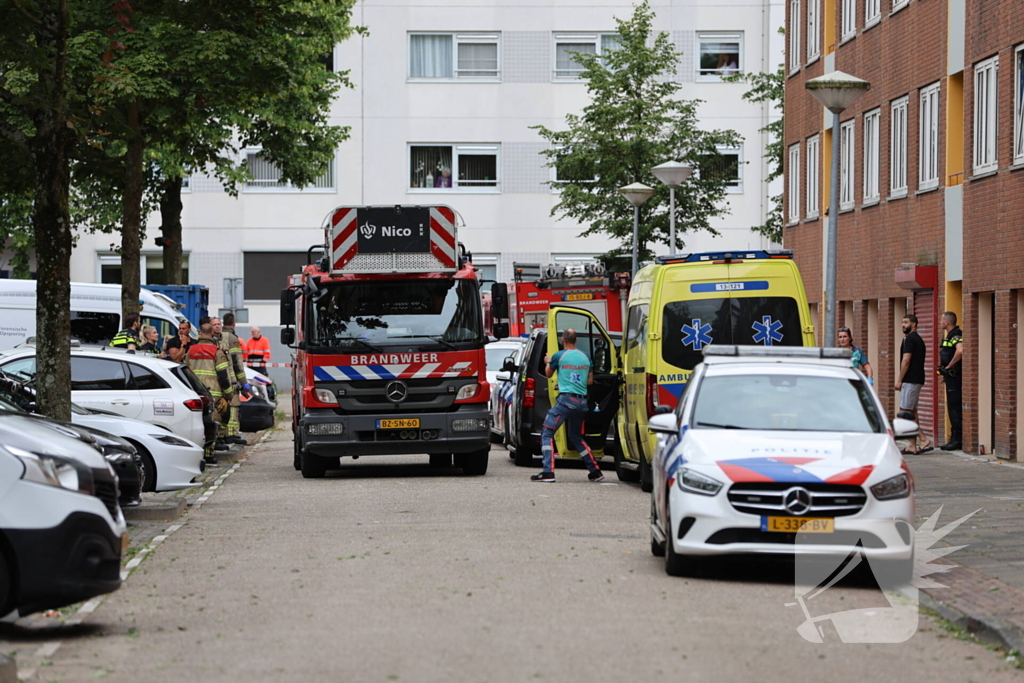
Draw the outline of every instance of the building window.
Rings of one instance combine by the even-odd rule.
[[[807,0],[807,34],[806,38],[807,56],[807,61],[810,62],[820,57],[821,37],[820,15],[821,9],[821,0]]]
[[[842,0],[842,12],[841,19],[842,23],[841,32],[841,38],[844,39],[850,38],[856,34],[856,0]]]
[[[140,253],[140,285],[164,285],[169,284],[165,272],[162,252],[147,253]],[[120,255],[103,252],[97,255],[97,282],[108,284],[123,284],[123,274]],[[182,257],[182,282],[186,284],[189,282],[189,252],[183,252]]]
[[[790,28],[789,37],[790,73],[795,72],[800,68],[801,64],[800,37],[801,13],[800,0],[790,0],[789,9],[790,10],[789,23]],[[704,71],[703,57],[702,53],[702,65],[701,73]]]
[[[865,27],[872,25],[880,21],[881,15],[881,0],[865,0]]]
[[[820,140],[819,136],[815,135],[807,139],[806,180],[806,218],[817,218],[819,214],[819,196]]]
[[[1024,44],[1015,49],[1015,75],[1013,96],[1014,100],[1014,164],[1024,163]]]
[[[596,182],[597,177],[592,165],[588,162],[580,161],[577,157],[571,166],[564,155],[560,154],[551,159],[554,163],[550,167],[552,187],[552,192],[561,192],[560,185],[569,182]],[[559,147],[555,148],[560,151]]]
[[[554,34],[554,79],[559,80],[579,80],[584,69],[583,65],[577,60],[577,53],[590,55],[603,56],[615,49],[619,44],[619,37],[617,33],[605,34],[593,34]]]
[[[479,278],[491,282],[482,282],[480,286],[482,292],[490,292],[493,282],[497,281],[498,275],[498,267],[500,260],[500,255],[496,254],[475,254],[474,252],[472,261],[473,265],[477,269]]]
[[[716,155],[705,156],[703,166],[705,172],[725,180],[725,193],[730,194],[737,194],[742,193],[742,168],[744,163],[742,157],[742,147],[718,147]]]
[[[498,80],[500,76],[499,54],[499,34],[427,33],[414,33],[409,35],[409,79],[414,80]]]
[[[245,184],[245,192],[269,191],[273,192],[320,191],[334,191],[334,185],[333,160],[329,163],[326,172],[315,180],[311,185],[300,189],[283,180],[281,170],[271,161],[263,157],[259,150],[247,150],[246,155],[246,165],[251,177]]]
[[[876,201],[880,198],[879,179],[879,165],[880,153],[879,148],[880,116],[880,110],[876,109],[864,115],[864,130],[863,155],[864,177],[864,201]]]
[[[991,58],[975,66],[974,122],[973,147],[974,145],[973,170],[975,174],[997,169],[997,142],[996,137],[998,112],[997,107],[997,93],[996,74],[998,66],[998,58]]]
[[[909,0],[892,0],[892,11],[894,12],[901,9],[909,4]]]
[[[289,277],[301,272],[307,261],[306,251],[286,252],[243,252],[243,296],[246,301],[279,301],[282,289],[287,286]]]
[[[800,144],[798,143],[789,147],[788,160],[788,194],[787,198],[789,223],[794,223],[798,222],[800,217],[800,210],[799,206],[800,200]]]
[[[890,142],[891,146],[890,171],[890,196],[904,196],[907,192],[907,112],[908,98],[904,97],[891,102],[891,129]]]
[[[920,130],[919,189],[930,189],[938,186],[939,119],[939,103],[940,85],[936,83],[921,90]]]
[[[855,120],[851,120],[840,124],[840,209],[848,209],[854,207],[854,146],[855,132],[854,128]]]
[[[500,147],[496,144],[447,144],[443,145],[410,145],[410,189],[424,191],[475,191],[496,192],[500,182],[498,176]]]
[[[699,53],[699,63],[697,80],[710,82],[720,81],[722,76],[727,76],[742,71],[743,59],[743,33],[698,33]],[[799,50],[798,45],[796,50],[790,53],[796,55],[795,59],[799,62]]]

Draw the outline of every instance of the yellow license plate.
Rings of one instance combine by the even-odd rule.
[[[401,429],[420,428],[420,419],[381,419],[376,421],[377,429]]]
[[[122,556],[127,550],[129,545],[129,538],[128,534],[123,534],[121,537],[121,552]]]
[[[825,533],[834,533],[834,519],[828,518],[808,518],[786,517],[769,516],[762,518],[762,531],[774,532]]]
[[[566,295],[566,301],[573,301],[590,300],[594,299],[594,293],[571,293]]]

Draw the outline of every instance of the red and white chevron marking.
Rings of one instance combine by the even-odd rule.
[[[356,254],[358,250],[357,239],[357,210],[353,208],[340,208],[335,211],[331,217],[333,238],[332,243],[332,256],[333,270],[337,271],[343,269]]]
[[[456,254],[455,221],[454,211],[447,207],[430,207],[431,253],[447,268],[456,268]]]

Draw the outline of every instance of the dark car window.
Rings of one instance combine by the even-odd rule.
[[[592,369],[595,373],[610,373],[610,353],[608,340],[601,332],[597,324],[587,314],[568,311],[560,311],[557,316],[558,325],[563,329],[558,329],[559,337],[559,347],[562,348],[561,335],[565,329],[574,329],[577,334],[576,348],[586,354],[591,361]]]
[[[167,383],[157,375],[148,369],[140,365],[129,362],[128,364],[134,385],[133,388],[140,390],[151,390],[168,388]]]
[[[186,386],[201,396],[209,394],[207,389],[189,368],[179,365],[171,369],[172,374],[180,380]]]
[[[733,298],[677,301],[666,303],[663,313],[662,338],[662,357],[669,364],[690,371],[703,360],[703,347],[712,344],[730,344],[768,346],[803,346],[803,338],[797,301],[787,297],[743,297]]]
[[[84,344],[94,344],[105,343],[115,336],[119,330],[120,315],[116,313],[107,313],[83,311],[72,311],[70,317],[71,337],[78,340]]]
[[[118,360],[83,357],[71,357],[72,391],[97,390],[125,390],[127,386],[127,377],[125,371],[124,364]]]

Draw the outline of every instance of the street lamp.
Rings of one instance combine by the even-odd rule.
[[[633,237],[632,248],[632,276],[635,276],[638,269],[638,235],[639,215],[640,207],[655,193],[652,188],[641,183],[633,183],[623,187],[618,190],[634,207]]]
[[[837,220],[839,209],[839,168],[840,124],[839,115],[866,91],[871,87],[869,82],[840,71],[835,71],[805,82],[805,88],[826,108],[833,114],[829,214],[827,233],[826,278],[825,284],[826,294],[825,326],[824,345],[829,347],[836,346],[836,300],[837,266],[836,262],[837,246]]]
[[[675,188],[679,186],[689,178],[693,171],[693,167],[671,160],[651,168],[652,172],[657,179],[670,188],[670,254],[675,253],[676,245],[675,214],[675,205],[674,194]]]

